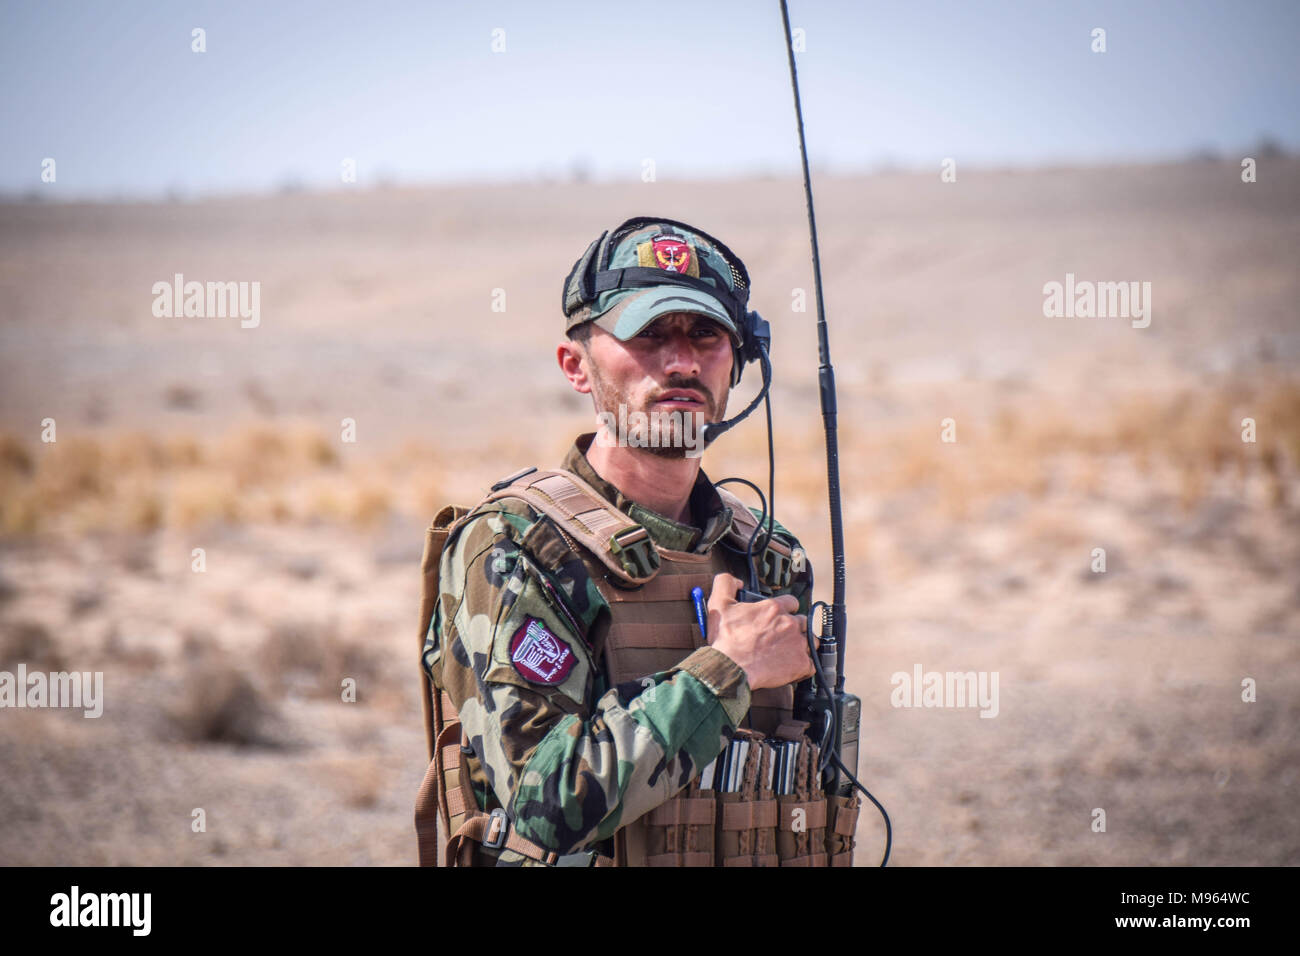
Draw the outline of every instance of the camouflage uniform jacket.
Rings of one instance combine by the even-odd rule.
[[[485,505],[448,541],[441,565],[438,602],[422,655],[433,683],[451,696],[474,754],[466,759],[479,809],[505,808],[520,836],[559,854],[594,849],[612,856],[609,839],[615,831],[670,799],[722,750],[732,730],[744,724],[752,696],[744,672],[731,658],[709,646],[698,648],[670,670],[609,688],[599,652],[608,626],[608,608],[579,557],[550,523],[520,499],[508,498]],[[706,554],[731,527],[732,514],[701,470],[689,500],[696,528],[660,516],[631,501],[594,471],[584,454],[594,435],[579,437],[561,463],[648,531],[658,546]],[[512,664],[511,642],[528,627],[530,620],[539,621],[572,652],[575,663],[559,683],[543,684],[530,679]],[[808,575],[797,575],[789,588],[806,608]],[[499,863],[526,863],[518,854],[504,850]],[[744,579],[744,558],[737,555],[732,573]],[[794,541],[778,524],[776,532]]]

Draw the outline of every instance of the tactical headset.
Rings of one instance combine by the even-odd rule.
[[[766,364],[766,354],[770,346],[770,326],[757,312],[748,309],[749,278],[743,262],[723,243],[694,226],[661,217],[635,217],[594,240],[566,277],[561,305],[566,316],[571,316],[584,306],[593,305],[600,293],[614,290],[676,285],[707,293],[722,303],[737,330],[741,341],[733,347],[732,387],[738,384],[745,364],[758,360]],[[673,226],[697,235],[713,246],[696,249],[700,278],[658,268],[640,266],[610,269],[610,260],[620,241],[635,230],[654,225]],[[728,285],[719,269],[719,265],[730,272],[732,283]]]

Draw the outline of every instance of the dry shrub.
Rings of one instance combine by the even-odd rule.
[[[0,436],[0,476],[10,473],[25,476],[30,476],[34,469],[34,461],[24,445],[17,437],[7,432],[2,432]]]
[[[1265,473],[1266,491],[1266,499],[1272,507],[1280,507],[1286,503],[1286,485],[1283,477],[1281,457],[1276,447],[1268,444],[1261,452],[1261,465]]]
[[[334,757],[317,761],[313,767],[314,775],[335,789],[346,806],[355,809],[371,809],[378,805],[381,798],[387,791],[389,784],[384,775],[382,766],[371,757]]]
[[[1020,457],[993,455],[991,470],[998,476],[993,485],[998,490],[1023,491],[1035,497],[1042,498],[1047,494],[1050,486],[1050,477],[1047,455],[1031,455]]]
[[[1293,467],[1300,465],[1300,383],[1289,383],[1274,390],[1264,402],[1266,422],[1276,435],[1276,442],[1281,451],[1288,456]]]
[[[316,429],[286,425],[257,424],[248,426],[228,434],[219,442],[214,464],[233,476],[241,489],[273,483],[284,483],[301,476],[339,465],[339,455],[333,443]]]
[[[30,535],[39,531],[42,523],[42,507],[39,493],[33,488],[15,488],[0,480],[0,535]]]
[[[263,671],[281,690],[288,689],[296,676],[305,674],[314,681],[320,674],[323,668],[324,644],[332,638],[329,632],[301,622],[276,624],[264,640],[258,654],[258,660]]]
[[[187,740],[203,743],[224,743],[242,747],[279,745],[279,740],[273,729],[280,719],[275,707],[244,671],[219,653],[204,653],[189,663],[181,697],[169,712],[173,724]]]
[[[278,524],[282,524],[287,522],[292,518],[293,513],[291,508],[285,499],[281,496],[277,495],[272,498],[269,505],[269,515],[272,521]]]
[[[151,489],[138,489],[126,499],[123,522],[126,529],[148,533],[160,529],[164,523],[164,503],[161,495]]]
[[[279,489],[270,487],[240,491],[236,489],[234,481],[227,475],[222,483],[209,485],[206,492],[202,491],[202,485],[191,488],[186,498],[192,519],[221,521],[229,523],[242,522],[253,524],[269,522],[279,524],[289,521],[294,517],[294,511],[289,501]],[[195,481],[193,476],[186,481]]]
[[[322,435],[312,431],[298,432],[297,441],[297,446],[304,461],[309,465],[321,467],[330,467],[337,466],[340,460],[337,448]]]
[[[300,519],[312,523],[323,521],[369,527],[381,521],[392,511],[394,503],[381,475],[362,477],[355,468],[350,474],[316,475],[302,481],[296,488],[298,504],[297,509],[292,509],[284,502],[284,510],[290,511]]]
[[[1092,497],[1096,496],[1101,492],[1104,463],[1100,456],[1091,455],[1077,458],[1072,462],[1071,481],[1069,486],[1072,491]]]
[[[111,475],[101,443],[93,437],[75,436],[51,444],[47,454],[41,459],[33,479],[42,491],[43,500],[54,509],[83,499],[103,497],[111,488]]]
[[[317,484],[311,491],[308,506],[308,519],[313,521],[323,519],[334,521],[344,521],[348,514],[348,508],[338,490],[331,484]]]
[[[1238,488],[1261,486],[1266,499],[1278,508],[1292,506],[1300,451],[1300,383],[1262,380],[1230,383],[1162,395],[1147,389],[1111,395],[1104,407],[1038,394],[1020,401],[962,405],[958,444],[941,443],[936,413],[920,412],[906,420],[841,417],[840,464],[844,485],[859,494],[906,499],[918,490],[935,493],[939,507],[951,518],[968,516],[986,500],[1019,491],[1038,498],[1059,489],[1101,495],[1104,467],[1121,458],[1135,463],[1140,474],[1178,495],[1186,508],[1193,508],[1234,470]],[[30,535],[61,527],[76,530],[188,528],[207,522],[322,522],[370,528],[397,510],[426,519],[447,502],[446,488],[457,481],[451,462],[498,460],[502,472],[520,464],[551,462],[547,434],[484,434],[471,449],[415,439],[380,456],[340,454],[336,437],[308,425],[258,423],[215,436],[155,436],[140,432],[71,436],[44,447],[0,433],[0,535]],[[808,424],[778,432],[778,511],[787,512],[792,504],[821,509],[825,501],[825,458],[821,429]],[[758,426],[732,431],[711,455],[711,475],[745,475],[766,488],[766,433]],[[1257,420],[1258,444],[1240,442],[1240,421],[1247,416]]]
[[[289,470],[290,443],[284,429],[269,424],[248,427],[228,435],[219,444],[217,462],[224,472],[233,476],[238,487],[247,488],[287,477]]]
[[[165,441],[166,460],[171,468],[193,468],[202,466],[205,460],[204,447],[192,436],[184,435],[171,437]]]
[[[0,535],[21,535],[34,533],[39,528],[41,511],[39,497],[31,482],[36,468],[33,456],[16,436],[3,431],[0,435]]]
[[[1181,504],[1189,510],[1201,502],[1224,472],[1236,469],[1241,486],[1251,474],[1260,474],[1267,499],[1275,507],[1286,507],[1300,457],[1300,384],[1268,382],[1158,395],[1139,391],[1118,396],[1102,408],[1062,404],[1045,397],[1028,407],[998,408],[984,421],[972,414],[961,420],[958,443],[944,446],[928,419],[893,426],[889,431],[844,428],[840,469],[878,494],[901,495],[919,488],[934,487],[946,517],[963,518],[982,500],[1018,490],[1038,498],[1053,492],[1053,473],[1063,475],[1062,490],[1100,494],[1105,465],[1117,456],[1127,457],[1149,481],[1172,481]],[[1256,446],[1240,441],[1243,417],[1255,417],[1259,436]]]
[[[373,526],[388,515],[391,509],[391,497],[385,489],[377,485],[364,485],[354,492],[350,505],[350,519],[354,524],[365,527]]]
[[[103,452],[106,465],[115,474],[135,474],[156,472],[169,465],[166,446],[148,434],[140,432],[126,432],[103,442]]]
[[[232,477],[218,472],[193,472],[175,480],[172,485],[169,505],[168,524],[176,527],[189,528],[214,520],[233,522],[239,521],[243,513],[241,500]]]
[[[341,638],[334,626],[297,621],[280,623],[271,629],[258,651],[259,666],[281,693],[301,693],[305,696],[323,699],[340,699],[343,679],[349,677],[358,681],[358,702],[370,697],[366,689],[375,689],[385,683],[381,663],[376,654],[367,646]]]
[[[64,662],[54,638],[43,624],[33,621],[20,621],[12,623],[5,623],[0,631],[0,666],[7,668],[23,662],[29,669],[62,670]]]
[[[1112,450],[1134,453],[1144,453],[1149,450],[1165,416],[1164,412],[1150,395],[1140,395],[1123,400],[1116,405],[1111,413],[1108,432],[1112,442]],[[1149,457],[1143,454],[1143,459]]]
[[[1031,455],[1040,459],[1086,447],[1097,450],[1098,436],[1090,431],[1081,413],[1073,409],[1063,409],[1038,401],[1032,408],[1032,415],[1023,420],[1013,417],[1014,426],[1004,435],[999,435],[999,442],[1023,455]]]

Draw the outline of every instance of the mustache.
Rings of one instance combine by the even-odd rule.
[[[675,389],[689,389],[700,393],[705,399],[710,408],[717,408],[717,403],[715,397],[709,388],[698,378],[676,377],[670,379],[663,388],[658,391],[655,396],[651,398],[651,402],[657,401],[662,394]]]

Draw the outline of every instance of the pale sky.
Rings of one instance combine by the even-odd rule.
[[[360,184],[527,179],[584,169],[592,180],[636,180],[649,157],[660,180],[796,171],[799,153],[777,0],[619,4],[604,2],[335,2],[3,0],[0,191],[13,195],[39,190],[42,159],[57,161],[56,198],[103,198],[273,190],[288,182],[324,188],[339,186],[342,159],[355,159]],[[1300,106],[1296,70],[1300,4],[1289,0],[1068,2],[843,2],[790,0],[791,22],[805,31],[807,49],[798,57],[811,159],[820,170],[850,171],[890,164],[937,169],[946,156],[968,167],[1168,159],[1207,149],[1234,158],[1266,136],[1290,150],[1300,150]],[[191,51],[193,28],[206,30],[206,53]],[[1096,27],[1106,30],[1106,53],[1091,51]],[[503,31],[505,51],[491,49],[497,29]]]

